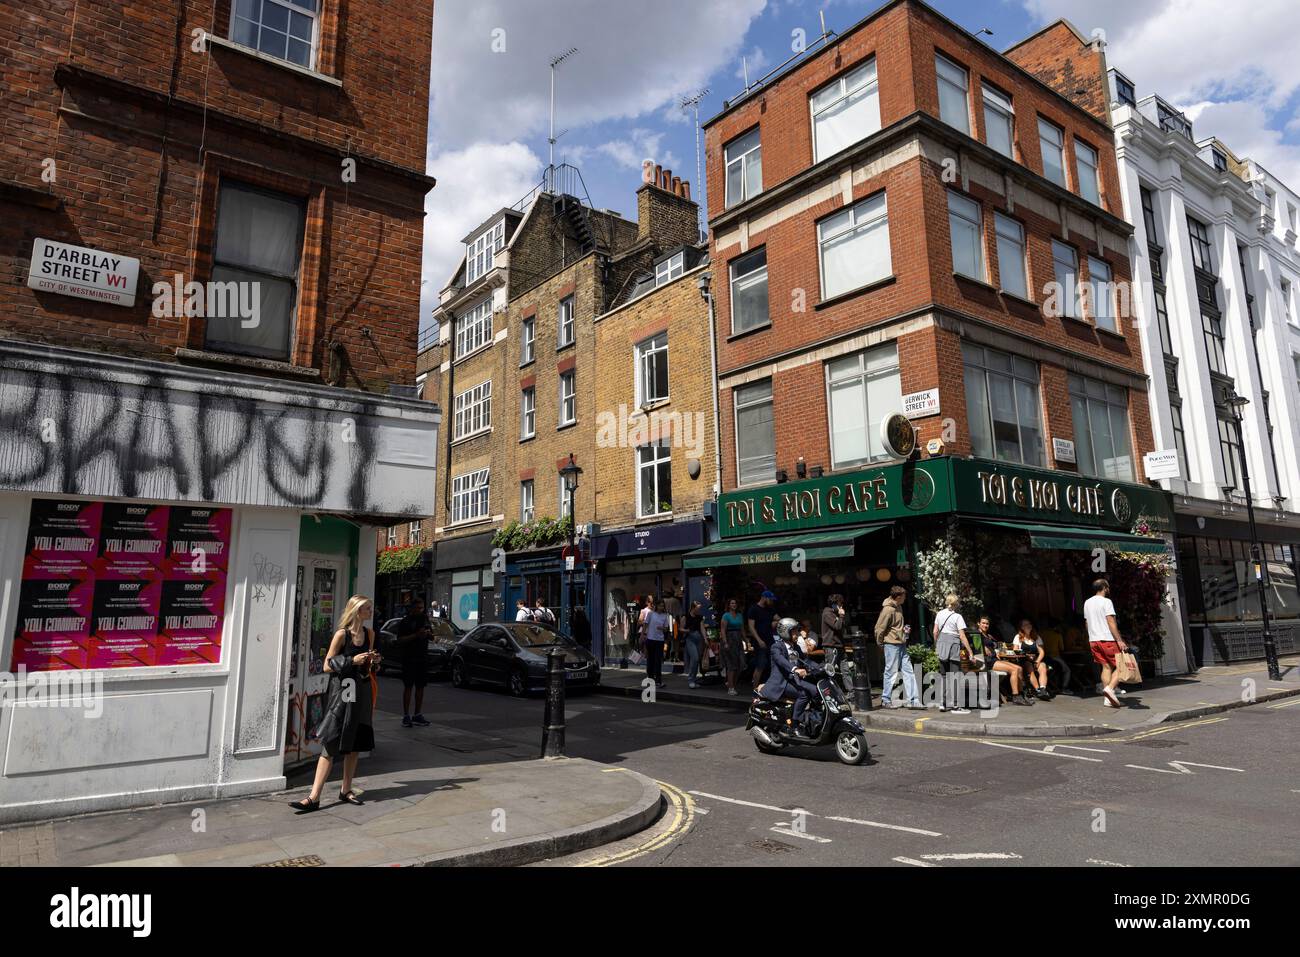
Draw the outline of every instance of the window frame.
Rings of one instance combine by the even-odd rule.
[[[1193,262],[1194,267],[1217,277],[1217,270],[1211,268],[1214,264],[1214,246],[1208,225],[1192,216],[1189,212],[1187,216],[1187,223]]]
[[[940,121],[966,135],[971,136],[971,121],[970,70],[944,54],[936,50],[935,59],[937,97]],[[962,74],[963,79],[960,88],[964,105],[963,124],[958,125],[949,118],[944,116],[944,93],[945,83],[951,91],[958,89],[956,81],[945,76],[941,63]]]
[[[467,244],[466,259],[466,288],[472,285],[494,268],[495,254],[504,248],[505,240],[504,236],[505,218],[503,217],[487,227]]]
[[[490,517],[490,467],[483,467],[452,477],[452,522],[453,526]],[[481,511],[476,510],[481,498]],[[475,481],[478,476],[483,476],[482,481]]]
[[[991,445],[986,454],[974,448],[975,429],[969,421],[971,403],[967,400],[968,429],[972,437],[972,449],[977,456],[1034,467],[1045,468],[1047,464],[1046,452],[1047,442],[1044,420],[1041,381],[1041,366],[1037,363],[1000,350],[972,343],[962,343],[963,377],[967,390],[972,386],[972,376],[977,375],[981,381],[988,418],[985,424]],[[1012,401],[1015,405],[1018,459],[1006,458],[999,454],[992,388],[990,376],[998,376],[1010,380]],[[1026,423],[1023,419],[1017,382],[1032,386],[1035,400],[1033,426],[1038,434],[1037,459],[1032,461],[1025,451],[1033,444],[1025,438]],[[996,367],[988,361],[988,352],[1007,358],[1010,370]],[[1017,367],[1022,364],[1035,367],[1033,377],[1021,373]]]
[[[852,469],[887,460],[890,456],[881,445],[878,454],[874,448],[881,444],[878,429],[871,428],[871,423],[883,421],[884,416],[873,418],[869,402],[871,383],[894,379],[898,384],[899,405],[897,411],[902,411],[902,372],[896,339],[880,344],[829,358],[823,362],[826,393],[828,441],[832,471]],[[866,440],[867,457],[863,458],[840,458],[836,448],[836,433],[834,411],[834,396],[837,386],[843,386],[847,383],[855,383],[861,388],[861,421]],[[892,352],[893,364],[872,372],[868,369],[868,356]],[[856,371],[836,375],[831,367],[851,358],[858,359]]]
[[[741,204],[763,193],[762,174],[762,142],[761,127],[757,125],[735,136],[723,148],[724,208],[728,209]],[[730,187],[730,171],[733,164],[739,164],[742,196],[733,198]],[[733,158],[730,154],[732,148],[751,135],[755,137],[755,144]],[[758,188],[752,194],[749,190],[751,163],[757,163],[758,175]],[[749,157],[757,151],[757,160],[750,161]]]
[[[520,481],[520,521],[526,524],[533,522],[536,517],[535,494],[535,483],[533,479],[528,479]]]
[[[489,378],[472,386],[453,397],[453,441],[462,441],[492,430],[492,380]],[[472,429],[467,427],[472,419],[476,419],[478,424]]]
[[[981,78],[981,99],[984,111],[985,145],[1010,159],[1015,160],[1015,119],[1014,98],[1000,88]],[[1005,123],[1007,138],[1007,148],[1005,152],[993,143],[989,137],[990,121],[990,113],[998,114]]]
[[[1053,281],[1063,287],[1068,297],[1063,303],[1061,318],[1080,320],[1079,285],[1079,271],[1080,265],[1078,248],[1054,238],[1052,242],[1053,270]],[[1072,258],[1072,265],[1071,282],[1063,284],[1058,268],[1062,263],[1057,254],[1059,250],[1068,250]]]
[[[1118,335],[1122,333],[1114,291],[1113,267],[1105,260],[1089,255],[1087,258],[1089,273],[1088,283],[1090,291],[1089,303],[1091,314],[1088,318],[1097,329]],[[1106,276],[1105,283],[1110,293],[1103,299],[1098,290],[1099,285],[1095,274],[1098,269],[1104,270]],[[1104,301],[1107,305],[1107,310],[1103,313],[1100,307]],[[1101,319],[1106,319],[1109,325],[1102,325]]]
[[[673,513],[672,498],[672,446],[668,440],[661,438],[636,447],[636,469],[635,481],[636,489],[636,518],[641,519],[669,516]],[[654,509],[647,513],[643,499],[643,473],[647,468],[652,470],[655,493]],[[663,502],[660,469],[661,465],[667,468],[667,491],[669,508],[665,511],[658,508]],[[653,458],[646,460],[642,456],[649,451],[654,452]]]
[[[520,441],[525,441],[536,437],[536,385],[521,389],[520,410]]]
[[[953,272],[957,275],[983,283],[987,283],[987,266],[984,248],[984,225],[982,204],[972,197],[950,188],[947,192],[950,233],[950,250]],[[966,273],[958,262],[958,224],[964,227],[963,234],[968,236],[970,228],[975,230],[974,249],[977,274]]]
[[[571,293],[560,300],[557,309],[557,351],[573,345],[576,341],[576,305],[575,294]]]
[[[558,380],[559,399],[558,406],[558,424],[557,429],[573,425],[577,422],[576,399],[576,370],[572,369],[559,373]],[[566,418],[566,404],[571,410],[571,417]],[[569,386],[569,393],[566,398],[566,382]]]
[[[1027,301],[1031,301],[1031,288],[1028,270],[1028,247],[1024,223],[1000,211],[994,211],[995,241],[999,273],[999,290]],[[1006,281],[1007,270],[1003,253],[1003,239],[1015,244],[1019,251],[1017,259],[1019,268],[1017,274],[1023,282],[1023,291],[1008,289]],[[1018,235],[1014,240],[1006,234],[1003,228],[1004,224],[1014,227]]]
[[[1076,191],[1082,198],[1096,206],[1102,207],[1101,186],[1100,151],[1089,144],[1075,137],[1074,142]],[[1084,177],[1084,169],[1090,170],[1090,176]],[[1084,156],[1092,156],[1089,162],[1084,162]]]
[[[657,288],[681,277],[685,273],[684,251],[680,251],[656,264],[655,284]]]
[[[1129,406],[1132,400],[1130,390],[1075,373],[1070,373],[1067,382],[1067,392],[1071,405],[1076,453],[1076,466],[1079,473],[1089,477],[1131,482],[1136,480],[1136,466],[1133,440],[1131,432],[1131,414]],[[1106,408],[1107,423],[1113,437],[1115,433],[1112,413],[1118,410],[1122,415],[1123,434],[1126,446],[1130,472],[1126,475],[1105,475],[1096,460],[1096,449],[1092,437],[1092,403],[1102,403]],[[1088,426],[1086,443],[1080,433],[1075,399],[1083,400]],[[1118,401],[1112,402],[1110,396],[1111,389],[1124,391],[1127,401],[1121,406]],[[1102,396],[1088,395],[1088,383],[1092,383],[1101,388]],[[1094,469],[1086,472],[1085,464]],[[1085,446],[1088,459],[1085,463]]]
[[[1040,162],[1044,178],[1064,189],[1069,189],[1066,156],[1066,137],[1065,130],[1039,113],[1038,118],[1038,130],[1040,145]],[[1055,179],[1049,172],[1046,149],[1048,145],[1053,146],[1059,153],[1060,180]],[[1058,137],[1059,142],[1052,142],[1044,133],[1049,130]]]
[[[885,191],[881,191],[839,209],[816,222],[820,290],[822,302],[862,290],[891,278],[893,274],[892,253],[887,195]],[[851,233],[859,233],[863,237],[869,235],[872,228],[882,223],[885,232],[886,270],[882,276],[868,278],[854,286],[832,292],[827,289],[825,267],[825,252],[828,244]],[[827,223],[844,215],[848,212],[848,225],[827,236],[824,231]],[[867,218],[860,218],[859,212],[877,203],[880,207],[880,213],[869,213]]]
[[[768,297],[769,279],[766,249],[765,245],[741,254],[732,259],[728,264],[729,286],[729,303],[731,315],[731,335],[738,335],[771,325],[770,301]],[[736,292],[737,284],[742,282],[757,274],[761,269],[765,307],[762,321],[751,324],[744,328],[737,328]],[[748,261],[756,259],[761,256],[762,260],[761,266],[757,266],[742,274],[737,274],[737,268]],[[753,279],[751,285],[757,285],[757,279]]]
[[[494,323],[493,296],[489,295],[464,311],[461,315],[454,317],[455,328],[454,341],[455,359],[458,361],[485,348],[493,341]]]
[[[634,345],[634,392],[635,404],[639,408],[652,404],[658,404],[670,401],[671,389],[669,373],[669,332],[665,329],[639,342]],[[664,364],[664,385],[666,390],[663,395],[647,396],[647,386],[652,382],[647,365],[653,364],[657,373],[659,360]]]
[[[522,321],[521,352],[520,368],[527,366],[536,360],[536,319],[535,315],[526,317]]]
[[[777,466],[774,390],[773,378],[769,377],[733,387],[731,396],[733,410],[732,421],[735,438],[736,474],[738,488],[751,487],[775,481]],[[741,455],[742,451],[740,413],[766,405],[770,410],[772,461],[770,474],[765,470],[762,476],[746,480],[746,472],[743,464],[746,460]],[[766,396],[758,398],[742,398],[742,393],[747,390],[754,392],[766,385]],[[758,457],[749,456],[750,462]]]
[[[879,100],[880,87],[877,59],[872,55],[808,94],[808,102],[814,164],[836,155],[882,130]],[[818,119],[859,94],[861,101],[870,101],[874,94],[875,104],[874,127],[857,138],[834,152],[823,153],[818,140]],[[814,107],[814,101],[832,87],[838,87],[839,95],[833,100],[826,103],[819,109]],[[870,70],[870,79],[860,86],[850,90],[848,84],[850,78]]]
[[[307,42],[293,34],[287,24],[293,22],[287,19],[285,32],[269,27],[274,34],[283,32],[286,37],[285,56],[265,50],[259,45],[264,23],[264,15],[255,21],[238,12],[239,0],[231,0],[229,7],[228,39],[242,48],[253,50],[263,55],[296,67],[318,73],[321,39],[322,0],[317,0],[315,9],[310,10],[295,0],[264,0],[261,8],[264,12],[266,2],[290,12],[309,18],[312,24],[308,61],[305,65],[287,56],[291,39],[300,43]],[[237,18],[256,26],[256,36],[252,45],[236,38],[235,31]]]

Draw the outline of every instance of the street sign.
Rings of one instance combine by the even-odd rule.
[[[1053,453],[1055,458],[1058,463],[1076,463],[1076,456],[1075,445],[1073,441],[1054,437],[1052,440],[1053,444]]]
[[[940,405],[939,390],[936,388],[925,391],[907,394],[902,397],[903,413],[909,418],[923,418],[940,414]]]
[[[1174,450],[1166,450],[1154,451],[1144,455],[1144,466],[1147,479],[1158,479],[1177,478],[1181,477],[1178,452]]]
[[[140,261],[136,259],[102,251],[38,238],[34,242],[27,285],[35,290],[128,307],[134,306]]]

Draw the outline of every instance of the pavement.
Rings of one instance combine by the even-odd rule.
[[[0,866],[512,866],[571,854],[634,835],[661,816],[663,800],[658,783],[630,769],[613,768],[581,758],[539,759],[541,729],[540,703],[519,727],[483,731],[462,726],[460,713],[425,713],[433,723],[429,728],[402,729],[399,715],[381,710],[400,699],[400,685],[386,680],[375,722],[377,751],[360,759],[355,786],[364,804],[357,806],[338,801],[341,767],[336,763],[318,812],[297,815],[287,804],[309,793],[310,769],[290,779],[297,786],[281,793],[237,799],[183,803],[68,818],[0,830]]]
[[[879,685],[874,686],[872,711],[855,711],[855,715],[873,728],[974,736],[1045,738],[1098,736],[1140,730],[1172,722],[1188,720],[1254,704],[1300,695],[1300,655],[1281,658],[1282,680],[1270,681],[1263,662],[1204,667],[1194,675],[1149,680],[1141,686],[1124,687],[1121,709],[1106,708],[1100,695],[1082,698],[1064,694],[1026,708],[1007,704],[961,716],[937,711],[936,706],[917,711],[899,708],[888,710],[879,708]],[[742,679],[737,697],[727,695],[722,681],[714,674],[691,690],[683,674],[665,674],[665,687],[654,691],[655,700],[746,712],[753,694]],[[599,690],[603,694],[642,698],[649,692],[642,684],[646,676],[642,670],[605,668]],[[894,698],[901,698],[901,686]]]

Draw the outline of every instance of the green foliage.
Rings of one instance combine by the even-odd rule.
[[[920,665],[923,672],[937,671],[941,670],[940,660],[935,650],[920,643],[907,645],[907,652],[914,665]]]
[[[573,526],[571,516],[558,519],[548,517],[538,518],[528,523],[514,521],[502,528],[493,537],[491,546],[511,552],[543,548],[569,541]]]
[[[957,594],[962,601],[962,612],[970,621],[983,611],[982,603],[974,588],[974,572],[969,545],[955,528],[950,528],[945,536],[936,539],[917,553],[918,596],[934,613],[946,607],[946,595]]]
[[[378,554],[376,569],[376,574],[392,574],[406,571],[418,563],[423,549],[422,545],[416,544],[405,546],[394,546],[383,550]]]

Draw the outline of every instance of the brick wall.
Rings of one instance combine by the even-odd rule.
[[[376,391],[413,380],[422,248],[423,197],[432,183],[423,176],[432,3],[322,1],[320,70],[342,86],[225,46],[193,51],[194,30],[228,35],[229,1],[181,7],[157,0],[87,4],[53,0],[39,5],[5,4],[0,14],[0,335],[174,362],[178,349],[203,350],[205,338],[202,317],[152,316],[153,283],[209,279],[218,184],[228,178],[291,195],[305,209],[295,322],[287,364],[271,366],[234,359],[192,360]],[[141,259],[136,306],[124,308],[26,289],[26,272],[36,237],[97,248]],[[356,159],[355,181],[344,182],[344,160]],[[53,183],[41,178],[52,167]]]

